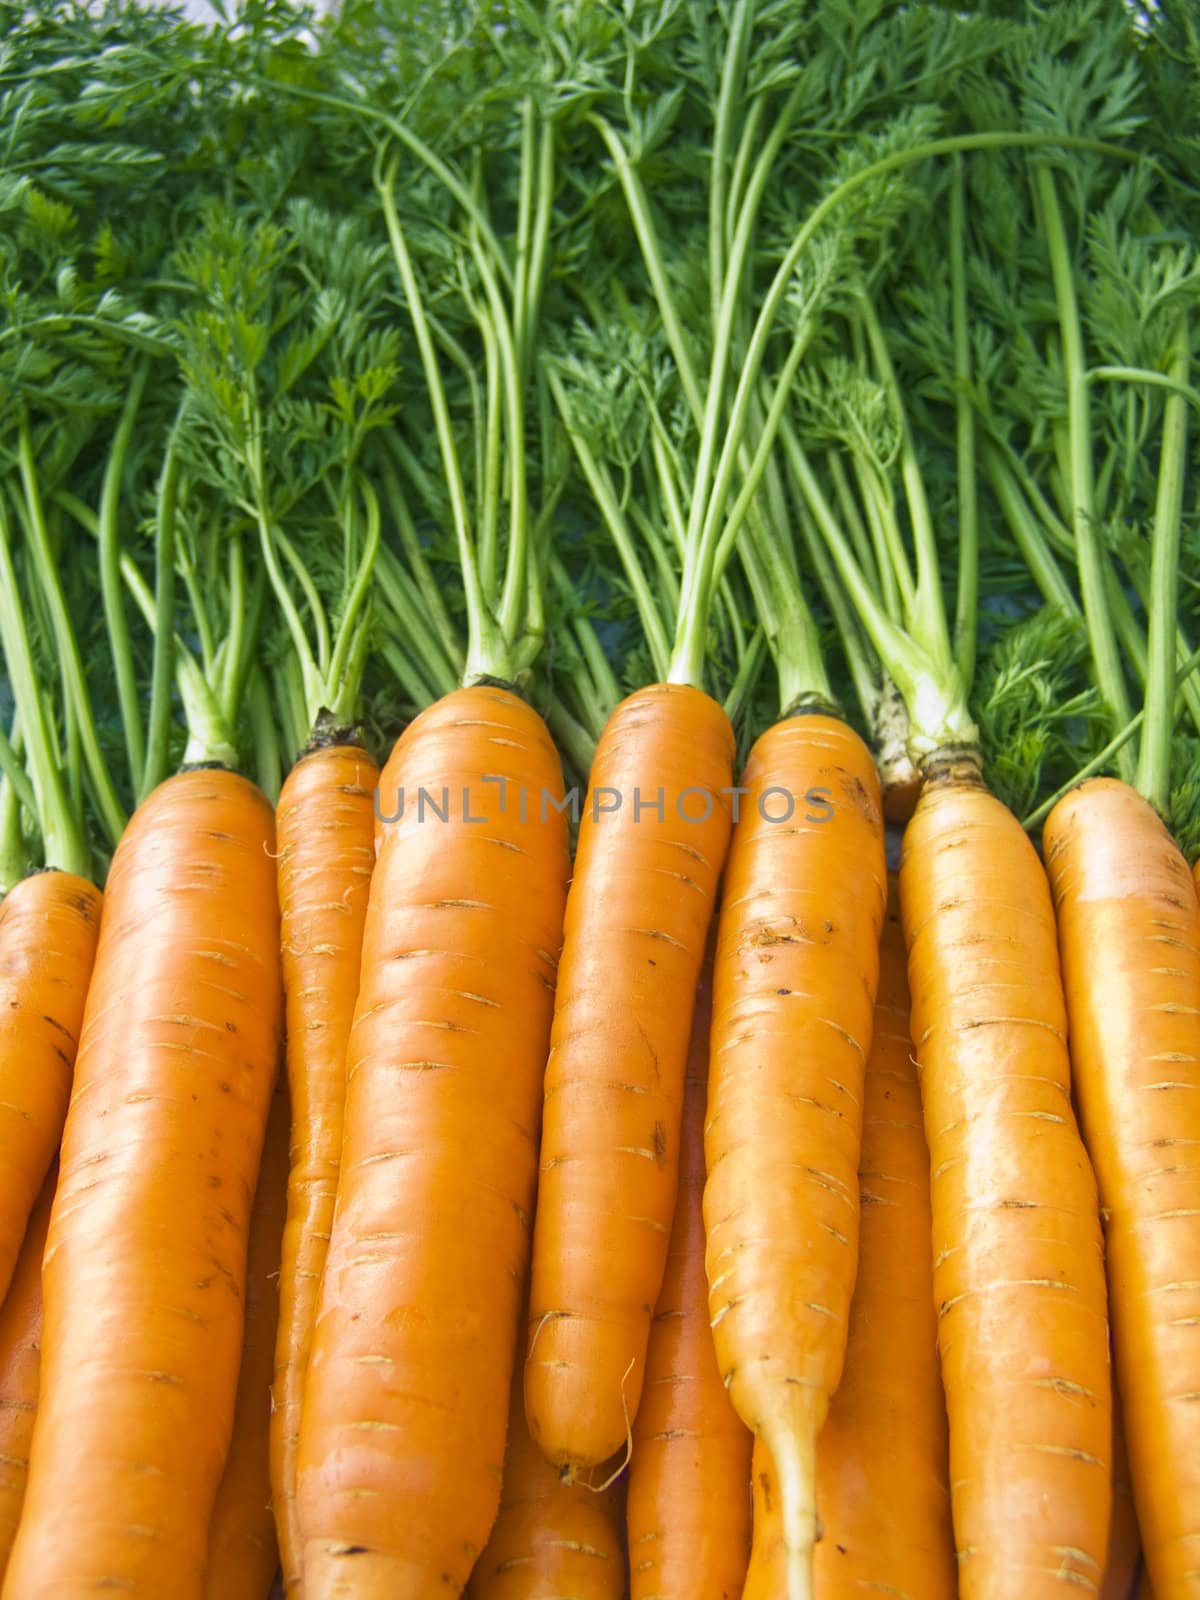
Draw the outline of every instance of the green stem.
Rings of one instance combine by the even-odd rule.
[[[1146,719],[1137,772],[1137,788],[1162,815],[1166,813],[1170,795],[1170,777],[1175,698],[1178,573],[1181,545],[1184,480],[1187,466],[1187,400],[1182,393],[1171,392],[1165,402],[1152,544],[1151,595],[1148,610],[1148,644],[1149,670],[1145,698]],[[1186,389],[1189,369],[1189,334],[1186,315],[1181,315],[1169,374],[1181,388]]]
[[[21,808],[23,803],[31,815],[36,815],[36,801],[27,775],[20,763],[18,748],[21,744],[18,713],[14,712],[11,739],[2,735],[4,752],[0,757],[4,775],[0,782],[0,896],[7,894],[25,877],[28,869],[28,858],[21,826]]]
[[[1067,390],[1069,470],[1073,527],[1084,612],[1097,682],[1114,724],[1119,728],[1129,723],[1131,711],[1112,621],[1106,602],[1103,553],[1095,516],[1087,373],[1071,258],[1052,168],[1043,165],[1036,171],[1036,184],[1057,302],[1064,374]],[[1118,760],[1124,780],[1132,782],[1134,770],[1132,751],[1123,746]]]
[[[725,414],[726,381],[755,224],[776,157],[802,96],[802,84],[797,84],[786,100],[756,161],[735,230],[716,325],[691,495],[679,620],[669,676],[672,682],[701,682],[707,635],[709,605],[720,536],[720,522],[742,447],[766,342],[781,296],[773,304],[768,318],[765,304],[754,330],[727,420]],[[794,341],[806,344],[812,333],[811,316],[802,317]],[[724,426],[724,439],[718,454],[718,437]]]
[[[873,728],[881,696],[878,668],[871,658],[853,607],[848,602],[801,488],[797,485],[797,512],[805,547],[836,628],[866,726]],[[790,462],[790,440],[795,441],[790,419],[784,418],[784,449]]]
[[[42,699],[20,602],[9,542],[7,518],[0,499],[0,639],[28,753],[36,799],[34,812],[41,826],[44,864],[89,877],[90,863],[82,831],[65,792]]]
[[[601,135],[614,163],[651,283],[665,335],[675,361],[689,406],[694,416],[701,418],[704,412],[704,403],[689,347],[674,301],[648,200],[640,178],[629,159],[622,141],[603,117],[596,115],[590,119]]]
[[[447,660],[452,665],[455,681],[461,676],[463,661],[458,637],[420,541],[398,478],[390,463],[386,459],[380,464],[384,489],[400,540],[407,570],[418,592],[427,617]],[[399,565],[388,546],[381,544],[376,563],[377,571]]]
[[[971,352],[968,313],[966,260],[965,181],[962,154],[956,155],[950,209],[950,264],[955,380],[958,535],[957,589],[954,630],[954,654],[965,690],[969,693],[974,678],[978,603],[978,519],[976,466],[975,409],[971,393]]]
[[[607,469],[597,461],[589,446],[572,424],[569,403],[559,376],[552,367],[547,367],[547,378],[556,404],[594,498],[616,547],[635,602],[656,675],[661,679],[666,675],[670,658],[670,645],[663,618],[638,556]]]
[[[734,9],[725,48],[719,95],[715,114],[712,151],[710,161],[708,237],[711,313],[714,327],[719,320],[725,270],[727,175],[732,127],[744,104],[745,76],[755,12],[754,0],[746,0]]]
[[[248,688],[248,706],[252,738],[254,747],[258,786],[273,804],[277,801],[282,777],[277,731],[265,679],[257,665],[251,675]]]
[[[99,572],[102,602],[114,667],[118,703],[124,735],[131,784],[136,795],[143,791],[145,753],[140,696],[124,606],[120,566],[119,510],[122,480],[139,408],[150,372],[149,360],[139,361],[128,389],[104,473],[99,514]]]
[[[498,540],[503,422],[500,400],[501,384],[497,336],[489,316],[480,314],[479,324],[484,346],[485,398],[482,472],[479,479],[478,565],[482,590],[489,599],[495,595],[498,570]]]
[[[730,724],[737,728],[749,714],[760,675],[769,653],[769,645],[763,628],[756,628],[748,646],[743,651],[733,683],[722,704]]]
[[[472,238],[472,252],[483,282],[498,343],[508,438],[508,464],[510,521],[504,585],[498,608],[499,631],[506,641],[513,641],[519,632],[526,591],[530,576],[527,564],[528,516],[524,398],[517,352],[510,320],[491,266],[478,241]]]
[[[13,805],[18,811],[23,806],[35,819],[38,814],[38,806],[36,792],[18,752],[20,716],[18,710],[14,710],[12,739],[0,728],[0,770],[3,774],[4,786],[4,803]]]
[[[986,473],[1007,525],[1025,563],[1045,603],[1065,615],[1081,618],[1082,612],[1055,558],[1039,520],[1030,509],[1021,485],[1006,456],[989,442],[985,442],[982,457]]]
[[[369,482],[363,479],[360,486],[366,509],[367,530],[361,559],[341,617],[323,693],[324,706],[341,724],[355,721],[360,685],[359,673],[349,670],[360,634],[360,623],[368,601],[381,535],[381,520],[379,502]]]
[[[68,614],[59,574],[51,553],[49,537],[38,490],[27,415],[23,415],[20,422],[19,461],[24,494],[25,519],[37,582],[48,607],[67,698],[77,724],[82,753],[95,794],[101,820],[112,845],[118,841],[125,826],[126,817],[102,755],[78,643]]]
[[[154,631],[150,710],[147,721],[147,746],[138,798],[139,803],[168,775],[172,684],[175,671],[174,651],[175,567],[175,528],[181,467],[178,447],[186,410],[186,400],[180,406],[170,433],[158,489],[155,530],[155,586]]]
[[[394,256],[404,288],[430,400],[450,500],[468,615],[468,642],[464,672],[464,684],[489,676],[510,679],[507,645],[486,604],[481,587],[469,525],[466,496],[447,402],[423,300],[398,215],[395,198],[396,158],[375,179]]]
[[[1186,382],[1181,382],[1172,375],[1141,367],[1118,365],[1103,365],[1088,369],[1086,376],[1089,382],[1107,381],[1133,383],[1162,388],[1172,394],[1180,395],[1192,406],[1200,408],[1200,391]]]
[[[934,662],[948,665],[954,660],[944,606],[936,538],[907,412],[873,303],[865,293],[856,297],[874,362],[891,399],[900,429],[900,468],[906,496],[916,558],[916,591],[909,603],[909,633]],[[897,575],[908,572],[906,560]],[[967,558],[960,549],[960,562]]]
[[[902,694],[910,716],[910,746],[914,759],[920,760],[946,744],[978,744],[978,736],[953,660],[948,653],[941,661],[930,656],[921,644],[892,621],[865,578],[794,432],[784,434],[784,441],[794,478],[825,541],[832,561],[881,663]]]

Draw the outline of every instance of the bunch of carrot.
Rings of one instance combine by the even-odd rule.
[[[825,1600],[881,1591],[920,1600],[1200,1594],[1200,700],[1195,511],[1200,35],[1183,0],[1134,15],[1118,0],[1042,6],[557,4],[533,12],[365,0],[324,21],[284,1],[203,26],[129,0],[92,12],[41,0],[12,14],[0,60],[0,714],[0,1595],[502,1600]]]

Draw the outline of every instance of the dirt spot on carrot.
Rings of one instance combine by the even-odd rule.
[[[855,774],[844,778],[841,785],[843,791],[851,803],[874,828],[882,825],[882,818],[873,798],[860,779]]]
[[[655,1121],[653,1135],[653,1146],[656,1163],[661,1167],[665,1159],[666,1145],[665,1130],[661,1122]]]
[[[763,1509],[768,1512],[772,1509],[773,1499],[771,1479],[768,1473],[760,1473],[759,1482]]]

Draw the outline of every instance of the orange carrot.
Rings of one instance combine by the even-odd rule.
[[[291,1160],[279,1287],[278,1328],[270,1435],[272,1494],[286,1589],[293,1597],[301,1593],[300,1543],[295,1480],[303,1388],[325,1256],[332,1225],[341,1151],[346,1051],[358,989],[363,931],[374,852],[373,798],[380,774],[372,757],[358,746],[341,743],[314,748],[300,758],[284,783],[276,813],[283,977],[287,1024],[287,1070],[293,1117]]]
[[[919,1083],[911,1051],[905,950],[896,895],[884,925],[872,1049],[867,1064],[859,1179],[861,1211],[858,1264],[842,1380],[818,1443],[818,1511],[823,1532],[814,1557],[815,1592],[825,1600],[879,1592],[904,1600],[951,1600],[957,1589],[950,1511],[945,1403],[937,1361],[930,1239],[929,1159],[922,1122]]]
[[[857,735],[833,716],[808,712],[781,720],[756,742],[744,775],[745,796],[730,852],[716,954],[704,1204],[710,1315],[720,1369],[738,1414],[768,1446],[778,1477],[784,1557],[778,1600],[810,1595],[812,1550],[816,1535],[816,1441],[841,1376],[858,1249],[858,1169],[865,1061],[870,1046],[886,885],[880,789],[869,753]],[[791,796],[790,813],[777,792]]]
[[[68,1103],[87,989],[94,961],[100,920],[101,894],[89,881],[68,871],[48,870],[32,874],[15,886],[0,904],[0,1174],[0,1301],[6,1293],[31,1211],[60,1140]]]
[[[339,1191],[304,1395],[297,1478],[306,1590],[316,1597],[456,1594],[464,1586],[498,1510],[511,1375],[535,1192],[538,1119],[568,865],[566,829],[558,758],[541,718],[512,692],[481,684],[448,694],[409,724],[380,780],[384,829],[369,895],[360,987],[347,1060],[347,1093]]]
[[[1113,1400],[1112,1513],[1106,1562],[1098,1600],[1129,1600],[1135,1588],[1140,1561],[1140,1536],[1134,1505],[1122,1416],[1118,1393],[1114,1387]]]
[[[624,1448],[640,1401],[653,1307],[661,1288],[675,1203],[684,1078],[695,993],[729,833],[734,736],[721,706],[697,689],[679,683],[650,685],[625,699],[612,714],[597,747],[568,902],[545,1097],[525,1379],[526,1414],[531,1433],[550,1461],[573,1470],[602,1463]]]
[[[21,1514],[27,1482],[29,1451],[38,1404],[42,1321],[41,1272],[48,1224],[57,1178],[57,1163],[51,1166],[31,1216],[7,1296],[0,1311],[0,1580],[2,1584]]]
[[[279,1302],[278,1283],[288,1184],[289,1104],[285,1081],[281,1075],[270,1110],[250,1225],[247,1256],[245,1329],[232,1436],[211,1519],[205,1585],[207,1600],[266,1600],[279,1564],[269,1480],[269,1426],[271,1411],[271,1383]]]
[[[581,1484],[568,1482],[549,1464],[529,1434],[524,1415],[522,1366],[515,1362],[500,1509],[488,1543],[477,1562],[465,1593],[468,1600],[623,1600],[627,1565],[620,1535],[620,1506],[615,1484],[600,1494]]]
[[[1135,790],[1113,779],[1096,779],[1067,794],[1048,817],[1043,842],[1057,909],[1080,1114],[1104,1209],[1116,1366],[1144,1557],[1156,1589],[1164,1596],[1200,1595],[1200,1143],[1200,903],[1185,861],[1152,808]]]
[[[255,786],[223,768],[183,771],[154,790],[131,820],[113,858],[93,981],[89,991],[45,1259],[42,1398],[34,1432],[26,1503],[3,1592],[7,1600],[110,1591],[183,1600],[201,1597],[210,1517],[232,1429],[244,1313],[244,1279],[249,1216],[278,1056],[281,1008],[271,809]],[[71,1507],[69,1537],[64,1535],[63,1506]]]
[[[1071,1107],[1065,1012],[1048,884],[1021,824],[984,786],[972,759],[949,756],[927,766],[925,787],[904,839],[900,878],[912,1000],[912,1037],[920,1068],[924,1119],[932,1167],[934,1286],[940,1355],[950,1428],[950,1478],[961,1591],[965,1600],[1029,1600],[1062,1595],[1064,1583],[1097,1590],[1105,1557],[1110,1509],[1111,1399],[1105,1283],[1095,1182]]]
[[[642,1400],[634,1428],[627,1511],[632,1600],[661,1600],[686,1595],[695,1600],[732,1600],[741,1594],[749,1553],[751,1436],[731,1406],[718,1369],[708,1317],[702,1201],[705,1175],[703,1146],[711,1001],[711,955],[705,964],[697,994],[685,1084],[677,1200],[665,1275],[650,1335]]]

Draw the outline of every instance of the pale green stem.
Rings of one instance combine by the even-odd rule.
[[[1070,503],[1084,613],[1098,686],[1116,727],[1127,726],[1132,713],[1105,593],[1104,559],[1095,515],[1087,373],[1072,263],[1052,168],[1043,165],[1036,172],[1036,185],[1055,290],[1067,396]],[[1124,746],[1119,755],[1120,774],[1128,782],[1134,777],[1133,752]]]
[[[1181,543],[1184,482],[1187,464],[1187,401],[1183,393],[1171,392],[1165,403],[1152,546],[1151,595],[1148,611],[1148,646],[1149,668],[1145,700],[1146,720],[1137,773],[1137,786],[1142,794],[1161,814],[1166,812],[1169,796],[1175,696],[1178,577]],[[1180,319],[1170,373],[1180,389],[1186,389],[1189,370],[1189,331],[1185,314]]]

